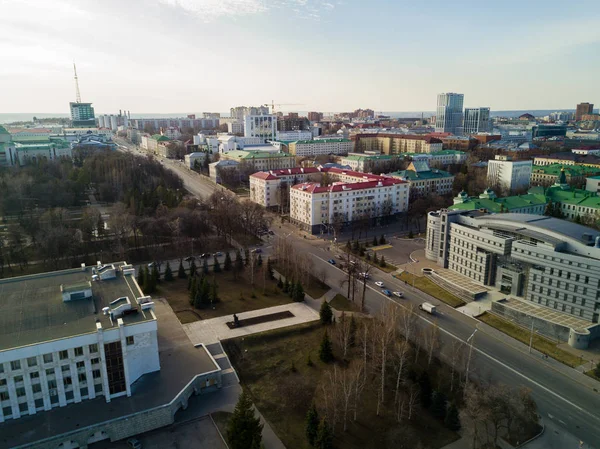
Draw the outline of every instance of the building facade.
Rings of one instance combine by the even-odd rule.
[[[503,214],[487,215],[480,212],[465,212],[442,210],[428,213],[426,244],[426,257],[441,266],[456,272],[482,285],[493,286],[502,292],[544,307],[586,320],[591,323],[598,323],[600,307],[600,233],[590,228],[555,218],[524,214]]]
[[[426,160],[413,160],[406,170],[399,171],[387,174],[387,176],[398,178],[409,183],[410,193],[411,197],[420,196],[426,196],[430,194],[434,194],[443,195],[452,193],[452,189],[454,180],[454,176],[445,171],[437,169],[431,169]]]
[[[308,112],[307,117],[310,122],[318,122],[322,120],[323,118],[323,114],[324,113],[311,111],[312,112]]]
[[[583,119],[583,115],[592,114],[593,114],[593,104],[589,103],[585,102],[587,103],[581,103],[576,105],[575,119],[576,121],[580,121]]]
[[[468,135],[480,133],[490,133],[492,129],[490,117],[490,107],[480,107],[478,108],[465,108],[464,113],[464,123],[463,130],[464,134]]]
[[[308,130],[302,130],[304,131],[297,130],[299,131],[277,131],[276,136],[277,141],[292,141],[307,140],[311,140],[313,137],[312,131]]]
[[[264,115],[246,115],[244,118],[244,137],[257,137],[261,139],[263,143],[269,140],[276,140],[277,122],[277,116],[266,114]]]
[[[533,165],[532,161],[512,161],[510,157],[501,155],[496,155],[494,160],[490,160],[488,164],[487,181],[490,186],[497,186],[507,190],[512,191],[517,189],[529,187]]]
[[[321,139],[317,140],[303,140],[289,143],[288,147],[290,154],[300,157],[309,156],[326,155],[330,154],[337,155],[346,155],[353,150],[353,142],[348,139]]]
[[[554,184],[558,181],[562,171],[564,171],[567,183],[572,186],[578,186],[585,185],[586,181],[586,177],[600,175],[600,168],[580,165],[572,165],[564,166],[560,164],[550,164],[552,165],[540,166],[533,166],[531,176],[531,185],[537,185],[548,186]]]
[[[463,133],[463,107],[464,95],[456,93],[440,93],[437,98],[436,122],[435,127],[436,132],[451,133],[457,136],[461,136]]]
[[[441,140],[435,137],[418,135],[387,133],[360,133],[352,135],[351,140],[355,143],[354,148],[356,152],[363,152],[372,151],[384,154],[391,155],[405,153],[430,153],[442,151],[443,147]]]
[[[226,153],[222,153],[220,157],[221,160],[232,160],[249,165],[256,171],[275,170],[295,167],[296,165],[295,157],[287,153],[279,152],[248,151],[240,150],[235,150]]]
[[[86,103],[70,102],[70,113],[72,125],[74,128],[89,127],[96,127],[96,122],[94,112],[94,108],[92,107],[92,103]]]
[[[15,419],[101,396],[108,402],[117,397],[132,395],[131,385],[144,374],[160,370],[157,339],[157,324],[151,298],[143,295],[135,279],[135,270],[130,265],[119,263],[74,269],[57,272],[0,280],[2,303],[6,305],[20,303],[19,308],[5,306],[0,341],[0,421]],[[44,312],[15,320],[10,317],[10,312],[20,314],[22,305],[31,311]],[[25,287],[28,294],[22,295]]]

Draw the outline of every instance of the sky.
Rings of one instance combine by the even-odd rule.
[[[75,100],[72,62],[77,64],[82,101],[92,102],[97,113],[113,113],[123,108],[133,113],[224,112],[237,105],[281,104],[280,110],[333,112],[369,108],[379,111],[434,111],[437,92],[463,92],[465,107],[488,106],[493,110],[556,109],[572,108],[581,101],[600,103],[600,1],[509,0],[499,1],[429,0],[425,2],[393,0],[0,0],[0,113],[32,112],[68,112],[68,103]]]

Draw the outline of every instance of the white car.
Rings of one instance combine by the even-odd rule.
[[[364,279],[369,279],[370,277],[371,276],[367,273],[361,272],[363,273],[359,273],[359,278]]]
[[[376,283],[375,281],[375,285],[381,288],[385,287],[384,286],[384,283],[380,281],[377,281]]]
[[[394,291],[396,292],[393,292],[393,295],[399,298],[403,298],[403,293],[398,291]]]

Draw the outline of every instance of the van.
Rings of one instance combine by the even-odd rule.
[[[419,305],[419,309],[429,313],[430,314],[434,315],[436,311],[436,307],[432,304],[427,302],[425,302]]]

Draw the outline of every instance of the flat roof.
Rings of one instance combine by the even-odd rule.
[[[118,298],[128,296],[133,308],[138,309],[138,313],[132,313],[122,317],[126,325],[140,322],[153,320],[155,316],[148,310],[143,312],[137,304],[136,298],[143,296],[132,276],[124,276],[120,270],[116,270],[117,278],[92,282],[92,267],[86,267],[84,271],[80,268],[0,280],[0,350],[6,350],[23,346],[89,333],[96,332],[96,321],[99,321],[104,329],[110,329],[118,324],[112,323],[110,317],[103,314],[102,309]],[[63,302],[61,286],[69,287],[91,282],[92,297]],[[117,268],[125,263],[114,264]]]
[[[182,327],[178,319],[164,298],[158,298],[154,300],[158,329],[157,335],[160,366],[160,371],[145,374],[131,385],[132,396],[114,398],[107,404],[104,396],[78,403],[72,403],[64,407],[58,407],[14,420],[10,419],[0,424],[0,447],[11,447],[29,444],[69,432],[100,424],[110,420],[123,418],[128,415],[164,405],[172,401],[183,388],[196,376],[221,369],[204,346],[194,347]]]

